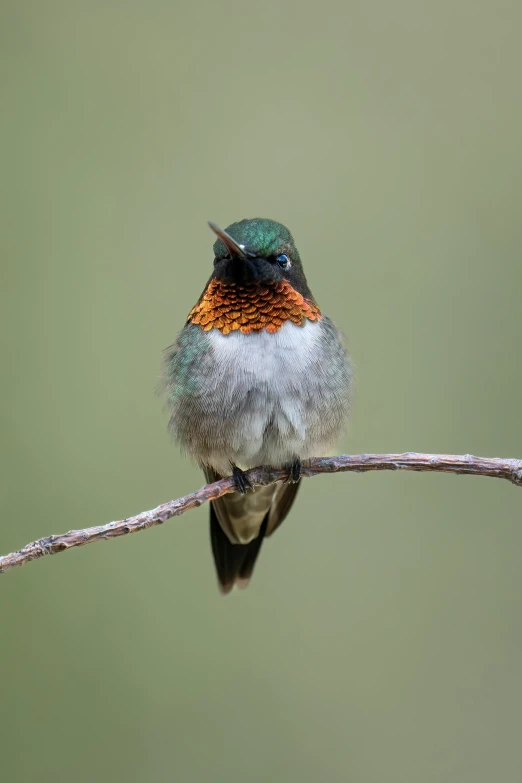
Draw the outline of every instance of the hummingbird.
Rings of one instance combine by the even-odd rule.
[[[353,371],[339,331],[321,311],[308,286],[298,250],[288,228],[270,219],[254,218],[233,223],[223,230],[213,223],[208,223],[215,235],[213,272],[177,339],[166,351],[164,380],[171,417],[169,427],[185,453],[200,465],[208,483],[233,475],[238,491],[210,502],[210,536],[219,589],[225,594],[249,583],[264,538],[272,534],[285,519],[295,499],[303,464],[312,457],[328,456],[349,417]],[[289,480],[253,490],[244,471],[261,466],[289,469]]]

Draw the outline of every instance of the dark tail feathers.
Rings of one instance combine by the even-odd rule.
[[[252,575],[255,563],[265,536],[269,514],[267,513],[262,523],[258,537],[246,545],[238,544],[232,544],[222,529],[212,503],[210,503],[210,531],[212,550],[220,589],[223,594],[228,594],[236,583],[238,587],[246,587]]]

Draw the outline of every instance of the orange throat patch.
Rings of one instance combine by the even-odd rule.
[[[209,284],[202,298],[189,313],[188,321],[199,326],[206,331],[216,328],[225,335],[238,330],[245,334],[265,329],[272,333],[277,332],[285,322],[289,320],[298,325],[302,325],[305,319],[315,321],[321,319],[321,313],[316,304],[307,300],[285,280],[269,283],[242,285],[226,284],[213,278]]]

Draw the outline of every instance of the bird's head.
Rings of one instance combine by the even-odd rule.
[[[214,245],[214,278],[232,284],[270,283],[286,279],[294,289],[307,298],[312,298],[302,267],[300,256],[291,233],[284,225],[270,219],[254,218],[240,221],[232,224],[223,230],[213,223],[208,223],[218,238]]]

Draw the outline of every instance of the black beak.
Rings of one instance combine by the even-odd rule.
[[[209,221],[208,224],[211,229],[217,236],[225,246],[230,253],[232,257],[240,258],[244,260],[250,257],[255,257],[255,254],[251,253],[245,249],[244,245],[241,245],[234,240],[227,232],[221,229],[213,222]]]

